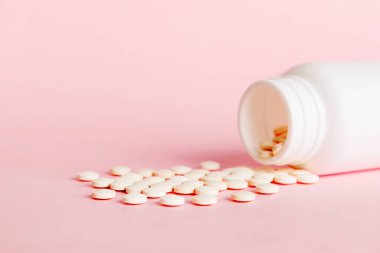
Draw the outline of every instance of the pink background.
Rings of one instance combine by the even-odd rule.
[[[292,65],[307,61],[380,60],[379,14],[380,2],[376,0],[356,0],[220,1],[134,1],[36,0],[32,1],[2,0],[0,4],[0,138],[1,177],[0,192],[0,252],[282,252],[378,252],[380,171],[324,177],[319,185],[283,187],[279,195],[259,196],[254,203],[238,204],[227,201],[228,194],[224,193],[218,205],[204,208],[188,204],[179,208],[163,208],[154,201],[142,206],[128,206],[120,203],[120,195],[112,201],[92,201],[88,196],[91,190],[86,183],[79,183],[72,178],[81,170],[96,170],[104,172],[112,165],[127,164],[135,168],[146,167],[161,168],[181,164],[196,165],[204,159],[216,159],[225,166],[253,164],[243,149],[238,135],[236,117],[239,99],[245,88],[255,80],[277,75]]]

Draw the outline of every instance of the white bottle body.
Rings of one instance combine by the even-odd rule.
[[[281,162],[281,158],[266,161],[258,159],[252,148],[257,148],[257,145],[248,145],[252,141],[257,142],[263,140],[246,140],[251,136],[246,134],[247,131],[256,131],[259,127],[268,127],[264,124],[256,123],[261,120],[253,118],[246,113],[241,113],[244,109],[244,100],[249,100],[249,94],[243,97],[240,116],[240,128],[243,140],[252,157],[262,163],[282,165],[285,163],[308,168],[320,174],[326,174],[380,167],[380,63],[368,62],[370,63],[312,63],[296,66],[285,73],[281,78],[272,80],[279,87],[285,87],[294,80],[301,80],[313,94],[310,100],[316,98],[319,102],[313,104],[312,108],[301,106],[301,110],[318,110],[316,117],[307,112],[302,115],[289,107],[290,97],[284,93],[285,98],[283,103],[290,115],[287,119],[291,128],[306,131],[299,139],[304,138],[303,146],[308,144],[304,142],[310,142],[314,143],[308,155],[301,156],[299,160],[290,158]],[[243,126],[248,121],[253,121],[256,127],[252,129]],[[310,135],[308,131],[320,131],[311,137],[301,137]],[[287,141],[292,142],[292,136],[297,136],[295,132],[289,136]],[[309,122],[301,126],[300,120]],[[318,125],[317,129],[312,129],[314,124]],[[292,148],[291,144],[283,148]],[[286,79],[292,80],[283,83]],[[292,89],[298,89],[296,85]],[[304,99],[306,103],[310,99]],[[294,93],[299,95],[304,93]],[[305,120],[306,116],[310,118]]]

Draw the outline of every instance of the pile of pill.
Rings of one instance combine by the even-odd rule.
[[[99,173],[91,171],[83,171],[76,176],[79,181],[90,182],[93,189],[91,196],[93,199],[104,200],[112,199],[117,196],[116,191],[124,192],[122,200],[125,204],[134,205],[146,203],[150,199],[159,199],[159,203],[164,206],[180,206],[185,204],[185,200],[184,195],[192,195],[191,201],[194,205],[201,206],[209,206],[217,203],[219,192],[227,190],[233,190],[230,196],[230,200],[234,202],[250,202],[255,200],[255,193],[264,194],[274,194],[280,191],[280,185],[289,185],[298,183],[305,184],[313,184],[319,182],[319,176],[305,170],[289,168],[276,168],[267,166],[254,168],[247,166],[238,166],[221,169],[220,164],[214,161],[205,161],[200,163],[199,168],[194,169],[190,167],[181,165],[166,169],[155,170],[149,168],[133,170],[127,166],[115,166],[110,169],[110,174],[114,177],[99,177]]]
[[[271,141],[262,141],[260,144],[258,155],[262,158],[269,158],[276,155],[277,154],[281,151],[287,138],[288,131],[288,127],[289,126],[286,125],[275,128],[273,131],[274,136]]]

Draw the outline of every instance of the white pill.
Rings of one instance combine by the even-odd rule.
[[[166,181],[163,182],[154,184],[149,187],[151,188],[160,189],[168,193],[169,191],[170,193],[173,189],[173,185],[171,184],[166,183]]]
[[[217,195],[218,195],[219,191],[218,189],[212,186],[202,186],[195,188],[195,192],[197,195],[200,194]]]
[[[175,206],[179,206],[184,205],[185,201],[185,199],[183,197],[174,195],[167,195],[160,198],[160,204],[166,206],[170,206],[174,207]]]
[[[211,186],[216,188],[220,191],[223,191],[227,189],[227,183],[222,181],[205,181],[205,185],[207,186]]]
[[[178,165],[180,166],[175,166],[170,169],[174,171],[176,175],[183,175],[191,171],[192,170],[191,167],[186,166],[182,165]]]
[[[227,188],[230,189],[235,190],[239,190],[244,189],[248,187],[248,185],[247,181],[241,180],[232,180],[227,182]]]
[[[139,181],[143,179],[143,176],[141,174],[133,172],[132,172],[125,174],[120,177],[125,178],[132,180],[134,182],[135,182]]]
[[[306,174],[311,174],[311,172],[306,170],[299,169],[295,169],[292,171],[288,173],[294,176],[296,176]]]
[[[191,180],[187,181],[183,183],[184,185],[193,186],[194,188],[202,186],[206,183],[205,182],[196,180]]]
[[[150,185],[157,183],[159,183],[164,181],[166,180],[162,177],[154,176],[146,178],[145,178],[142,180],[140,181],[143,181],[149,184]]]
[[[263,177],[255,177],[248,180],[248,185],[254,187],[256,187],[256,185],[261,184],[265,184],[273,182],[271,181],[273,180]]]
[[[247,166],[234,166],[233,168],[233,172],[237,172],[242,171],[247,172],[245,171],[252,172],[253,172],[253,169],[251,167]]]
[[[237,175],[236,175],[230,174],[232,175],[228,175],[224,177],[223,176],[223,181],[227,182],[231,181],[240,180],[244,180],[241,176]]]
[[[126,193],[140,193],[146,188],[148,187],[137,185],[129,185],[131,186],[126,186]]]
[[[267,172],[257,172],[256,174],[255,172],[254,178],[266,178],[270,180],[271,181],[273,181],[274,177],[274,174]]]
[[[182,194],[192,194],[194,193],[195,187],[190,185],[182,184],[180,185],[175,186],[173,190],[175,193]]]
[[[92,181],[98,178],[99,178],[99,174],[97,172],[89,171],[85,171],[78,173],[78,174],[76,178],[81,181]]]
[[[192,197],[192,202],[197,205],[206,206],[212,205],[217,203],[217,196],[213,195],[201,194]]]
[[[226,168],[226,169],[219,171],[215,171],[213,172],[218,172],[223,174],[223,177],[230,175],[234,170],[234,168]]]
[[[154,171],[153,169],[147,168],[141,168],[143,169],[139,169],[135,171],[136,173],[140,174],[145,178],[151,177],[153,175]]]
[[[223,175],[215,174],[210,174],[212,173],[208,174],[204,176],[201,178],[200,179],[200,180],[205,182],[206,181],[222,181],[223,177]]]
[[[197,172],[192,171],[187,173],[184,176],[192,180],[197,180],[203,177],[204,175],[205,177],[205,174]]]
[[[226,174],[224,175],[229,175],[236,169],[234,168],[228,168],[221,170]]]
[[[314,174],[299,174],[301,175],[297,175],[297,179],[299,183],[308,184],[313,184],[318,182],[319,180],[319,176]]]
[[[163,190],[158,188],[147,188],[143,190],[143,194],[147,196],[149,198],[158,198],[166,195],[166,191]]]
[[[220,169],[220,164],[218,162],[212,161],[204,161],[200,163],[200,167],[203,169],[210,170],[215,170]]]
[[[147,202],[147,196],[143,194],[137,193],[128,193],[130,194],[125,194],[123,197],[123,201],[124,203],[133,205],[142,204],[146,202]]]
[[[113,175],[119,176],[124,175],[130,172],[131,170],[132,169],[126,166],[115,166],[110,169],[110,173]]]
[[[273,194],[279,192],[279,187],[277,185],[269,183],[270,184],[262,184],[256,185],[256,192],[264,194]]]
[[[134,183],[133,186],[145,188],[148,188],[151,184],[149,182],[142,180],[139,181]]]
[[[231,198],[233,201],[242,202],[249,202],[255,200],[255,194],[253,192],[243,191],[236,191],[231,194]]]
[[[114,190],[123,191],[125,190],[127,186],[129,186],[133,184],[133,182],[127,179],[118,178],[114,180],[113,181],[110,185],[110,188]]]
[[[92,186],[96,188],[108,188],[113,181],[113,179],[111,178],[98,178],[92,181]]]
[[[287,185],[292,184],[298,183],[297,182],[297,177],[290,175],[287,174],[285,175],[286,174],[282,175],[275,176],[274,181],[275,182],[279,184]]]
[[[221,177],[221,178],[230,174],[224,171],[211,171],[211,172],[206,175],[209,176]]]
[[[190,180],[188,177],[177,175],[178,176],[174,176],[168,179],[171,181],[179,183],[179,184]]]
[[[167,179],[175,175],[175,172],[169,169],[159,169],[161,170],[156,170],[154,173],[155,176],[159,176],[164,178]]]
[[[280,172],[285,172],[289,174],[290,173],[295,170],[291,168],[286,168],[288,167],[284,168],[281,168],[274,170]]]
[[[254,173],[252,170],[238,170],[234,171],[231,175],[239,176],[240,177],[245,180],[247,180],[253,177]]]
[[[116,194],[114,190],[106,189],[96,189],[92,191],[92,198],[97,199],[103,200],[115,198]]]

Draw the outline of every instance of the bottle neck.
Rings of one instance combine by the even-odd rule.
[[[245,93],[241,102],[240,109],[240,130],[242,138],[250,155],[257,161],[263,164],[274,165],[286,165],[288,164],[297,165],[305,163],[313,157],[319,149],[325,135],[325,112],[323,104],[314,88],[305,80],[299,77],[293,76],[285,76],[283,77],[270,79],[254,83]],[[288,130],[287,138],[281,151],[271,158],[260,158],[257,151],[261,142],[270,137],[274,128],[279,126],[279,124],[288,124]],[[256,109],[251,107],[261,106],[261,113]],[[262,103],[255,103],[259,100],[264,101],[273,101]],[[278,104],[275,100],[281,100]]]

